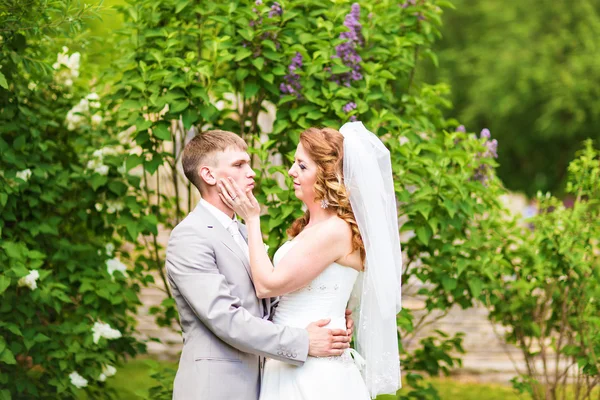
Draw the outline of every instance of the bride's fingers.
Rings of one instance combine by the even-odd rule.
[[[236,193],[235,191],[230,185],[227,179],[220,179],[219,181],[222,186],[227,193],[232,199],[236,197]]]
[[[224,196],[220,193],[218,193],[219,196],[222,201],[228,206],[233,208],[233,204]]]
[[[251,189],[247,192],[247,195],[253,207],[258,206],[258,202],[253,193]]]
[[[227,200],[227,204],[229,204],[229,202],[233,200],[232,196],[231,195],[221,180],[218,184],[219,192],[219,194],[223,196]]]
[[[247,194],[243,191],[241,189],[233,179],[232,177],[228,177],[228,179],[232,187],[237,195],[242,196],[246,195]]]

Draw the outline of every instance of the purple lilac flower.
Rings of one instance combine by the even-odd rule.
[[[296,95],[299,99],[300,95],[301,85],[299,81],[300,77],[296,72],[296,70],[301,69],[303,64],[303,58],[301,54],[297,52],[288,68],[288,74],[284,78],[285,82],[280,84],[280,90],[282,94]]]
[[[256,6],[259,6],[263,4],[262,0],[256,0],[255,3]]]
[[[349,102],[343,107],[343,111],[346,113],[349,113],[357,107],[355,103],[353,102]]]
[[[336,75],[333,79],[339,84],[350,86],[352,81],[357,81],[362,79],[361,68],[360,63],[362,59],[358,54],[356,48],[364,44],[364,39],[361,32],[362,26],[359,21],[360,15],[360,7],[358,3],[353,3],[350,13],[345,17],[344,25],[349,30],[341,33],[339,37],[346,40],[342,43],[336,46],[336,56],[342,60],[343,64],[352,69],[350,72]]]
[[[488,141],[486,144],[488,151],[487,150],[488,155],[494,158],[498,158],[497,150],[498,144],[497,140],[495,139],[491,140],[493,141]]]
[[[274,2],[272,6],[271,7],[269,14],[269,18],[273,18],[275,16],[281,16],[283,12],[283,11],[280,4],[278,2]]]
[[[482,130],[480,134],[480,138],[485,140],[486,152],[477,154],[477,158],[489,158],[487,157],[497,158],[498,156],[497,151],[498,143],[497,139],[489,140],[492,136],[488,128]],[[485,164],[481,164],[477,169],[474,174],[473,179],[477,180],[485,184],[488,179],[489,171],[490,167]]]
[[[460,125],[456,128],[456,132],[464,132],[462,133],[466,132],[466,129],[464,125]]]
[[[353,122],[357,121],[357,117],[355,115],[351,115],[353,116],[350,116],[349,121]]]

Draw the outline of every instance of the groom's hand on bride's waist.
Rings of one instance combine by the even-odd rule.
[[[347,335],[347,331],[344,329],[332,329],[324,328],[330,321],[330,319],[322,319],[308,325],[306,329],[309,335],[309,355],[315,357],[339,356],[348,348],[351,337]]]

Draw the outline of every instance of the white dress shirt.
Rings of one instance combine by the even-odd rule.
[[[213,205],[201,198],[200,202],[219,222],[231,235],[235,241],[242,250],[249,260],[249,250],[248,246],[246,242],[239,231],[238,222],[235,215],[234,215],[233,219]]]

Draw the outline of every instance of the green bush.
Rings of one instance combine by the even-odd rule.
[[[508,327],[507,340],[521,349],[526,365],[514,382],[516,387],[531,394],[534,399],[587,399],[600,380],[600,318],[600,233],[600,152],[592,147],[592,141],[588,140],[576,159],[570,163],[566,191],[575,197],[573,208],[566,208],[560,200],[548,194],[538,194],[539,214],[530,220],[528,226],[508,225],[503,232],[502,258],[495,265],[494,281],[496,285],[488,299],[491,308],[490,319]],[[573,393],[569,394],[566,387],[573,383]]]
[[[102,105],[84,73],[86,57],[59,45],[72,43],[71,38],[78,33],[85,18],[94,17],[97,7],[75,6],[70,1],[4,2],[0,14],[1,37],[0,43],[0,269],[0,398],[70,399],[75,397],[76,387],[84,387],[89,396],[107,398],[104,381],[115,372],[114,366],[127,355],[134,355],[145,349],[134,337],[134,314],[138,304],[138,271],[126,270],[127,254],[120,250],[122,241],[117,234],[123,212],[120,201],[130,183],[120,169],[122,162],[117,149],[103,146]]]

